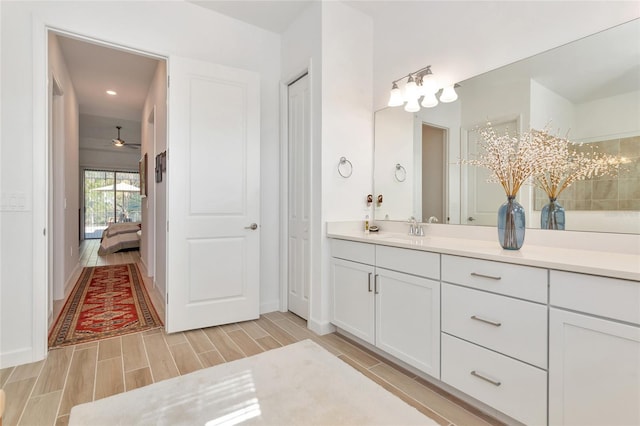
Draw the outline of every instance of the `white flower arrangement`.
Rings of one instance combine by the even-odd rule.
[[[540,165],[540,169],[534,176],[534,184],[545,192],[550,199],[554,200],[567,188],[577,181],[589,179],[596,177],[616,175],[620,167],[626,160],[622,157],[598,152],[590,144],[577,144],[565,138],[554,136],[545,131],[531,130],[539,134],[538,140],[539,144],[537,148]]]
[[[512,135],[507,132],[501,135],[497,134],[489,122],[487,126],[478,130],[480,138],[478,145],[480,149],[477,158],[462,160],[461,163],[487,168],[492,173],[488,181],[499,183],[504,189],[507,197],[514,197],[523,185],[531,180],[548,195],[549,199],[556,199],[561,192],[576,181],[597,177],[616,174],[621,164],[625,162],[624,158],[598,152],[594,148],[585,150],[580,147],[588,148],[588,144],[576,144],[565,138],[551,135],[547,129],[541,130],[531,129],[518,135]]]

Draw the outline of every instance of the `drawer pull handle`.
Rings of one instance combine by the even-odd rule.
[[[470,374],[478,378],[488,382],[496,386],[500,386],[501,384],[501,382],[489,378],[481,374],[474,370]]]
[[[482,274],[474,272],[473,271],[470,275],[475,277],[479,277],[484,278],[495,280],[501,280],[501,277],[499,276],[494,276]]]
[[[379,275],[377,274],[375,274],[374,279],[374,294],[379,294]]]
[[[368,292],[372,292],[372,288],[371,283],[372,274],[370,271],[368,274]]]
[[[470,317],[471,319],[482,322],[488,324],[498,327],[502,326],[501,322],[494,321],[476,316],[477,315],[474,315]]]

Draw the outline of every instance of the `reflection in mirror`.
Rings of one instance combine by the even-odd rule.
[[[375,141],[374,186],[376,194],[384,194],[385,202],[376,208],[375,219],[406,220],[412,216],[425,222],[433,215],[441,223],[484,225],[495,226],[497,208],[504,200],[504,193],[498,185],[486,183],[485,171],[476,167],[458,166],[458,160],[473,153],[477,128],[491,121],[494,125],[521,131],[529,128],[544,129],[547,125],[552,132],[576,142],[595,145],[604,152],[623,156],[630,162],[617,177],[581,182],[567,190],[563,200],[567,213],[566,230],[640,233],[640,42],[640,20],[635,20],[459,83],[459,101],[407,114],[402,108],[386,108],[375,113]],[[527,210],[527,227],[539,227],[541,205],[545,203],[544,196],[528,186],[520,190],[519,201]],[[402,164],[407,171],[404,183],[394,179],[395,164]]]
[[[407,113],[401,108],[386,108],[375,113],[375,152],[374,187],[377,194],[384,194],[385,202],[375,208],[375,219],[406,220],[413,216],[420,221],[426,222],[430,219],[442,223],[459,223],[460,169],[456,162],[459,157],[460,114],[459,103],[455,102],[447,104],[440,104],[437,109],[423,109],[416,113]],[[406,178],[402,182],[395,177],[395,164],[400,164],[406,169]]]

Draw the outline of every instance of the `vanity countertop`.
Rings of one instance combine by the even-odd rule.
[[[502,249],[497,241],[493,241],[435,236],[414,237],[405,234],[385,232],[366,234],[360,231],[347,231],[341,232],[329,231],[326,236],[333,238],[389,246],[483,259],[558,270],[604,276],[629,280],[640,281],[640,256],[636,254],[628,254],[590,250],[585,250],[532,245],[525,243],[521,249],[514,251]]]

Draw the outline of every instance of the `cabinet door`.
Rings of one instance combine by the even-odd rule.
[[[640,425],[640,328],[552,308],[550,314],[549,393],[549,420],[551,425]]]
[[[332,316],[332,323],[338,327],[369,343],[374,344],[375,306],[374,302],[373,279],[374,267],[354,262],[332,258],[331,262]]]
[[[440,282],[432,280],[378,268],[375,279],[376,303],[376,346],[403,361],[436,378],[440,378]]]

